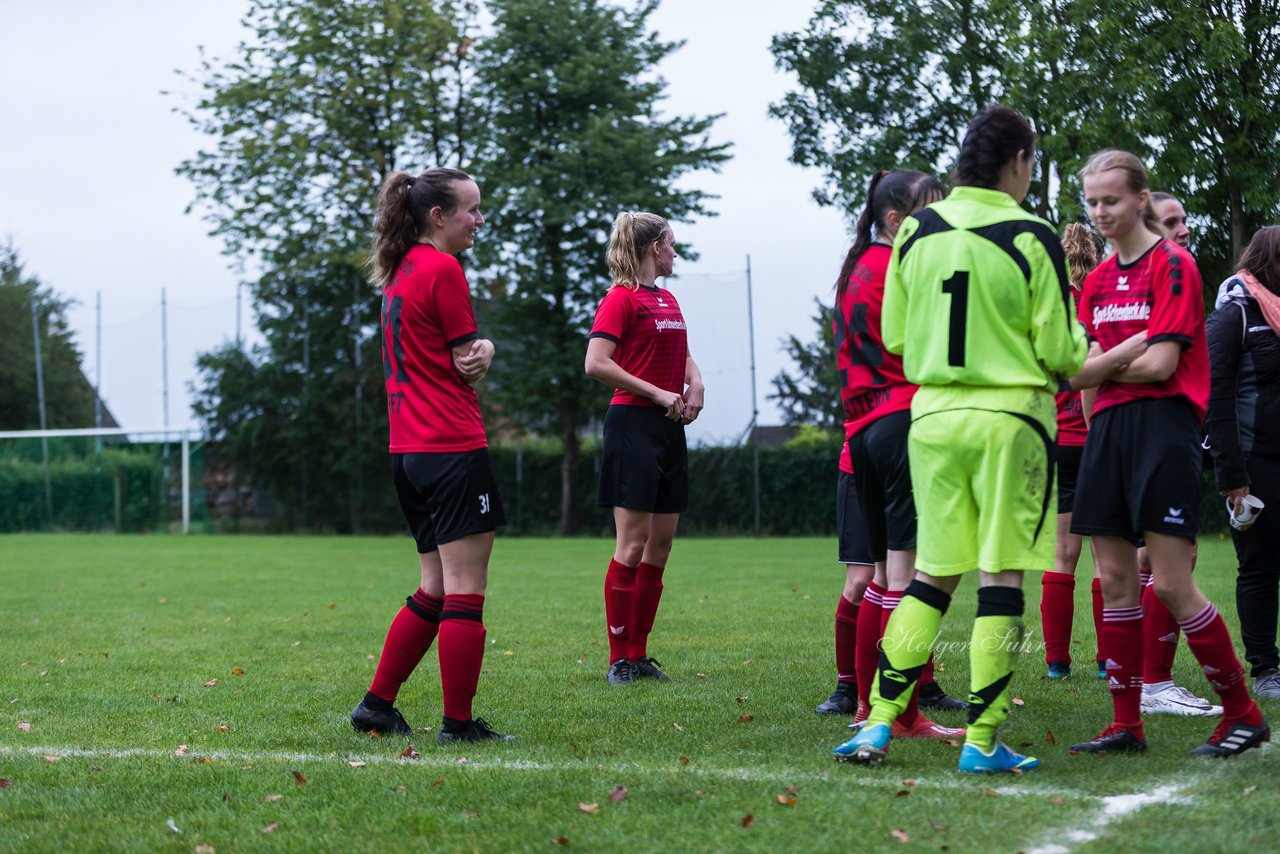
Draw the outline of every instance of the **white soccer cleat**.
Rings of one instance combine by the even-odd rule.
[[[1223,711],[1222,706],[1213,704],[1208,701],[1193,694],[1183,687],[1170,683],[1164,687],[1152,691],[1150,686],[1144,684],[1142,688],[1141,714],[1171,714],[1185,716],[1220,716]]]

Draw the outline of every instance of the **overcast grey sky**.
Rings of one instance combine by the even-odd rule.
[[[113,4],[83,0],[0,0],[0,109],[6,132],[0,135],[0,235],[12,236],[29,273],[80,303],[70,314],[91,380],[95,371],[94,308],[96,292],[103,294],[102,385],[104,398],[124,427],[149,428],[163,423],[160,294],[166,289],[168,306],[169,424],[194,427],[187,384],[195,378],[194,356],[234,337],[236,276],[199,214],[183,214],[193,188],[172,169],[208,141],[191,130],[160,91],[182,85],[172,70],[195,68],[200,44],[213,56],[229,57],[243,33],[238,21],[247,4],[238,0],[122,0]],[[848,240],[840,214],[817,206],[808,195],[821,176],[788,164],[789,137],[765,112],[792,84],[774,68],[768,46],[772,34],[804,26],[815,3],[756,0],[666,0],[650,20],[663,38],[687,40],[659,69],[669,83],[665,110],[671,114],[724,113],[713,139],[734,143],[734,157],[719,175],[707,173],[691,179],[721,197],[714,205],[721,215],[678,228],[678,236],[701,254],[699,262],[676,262],[679,277],[667,283],[684,306],[693,350],[707,381],[707,411],[690,432],[691,442],[711,442],[736,438],[751,417],[744,266],[750,253],[754,282],[758,392],[762,423],[776,422],[776,410],[764,400],[770,378],[787,364],[778,342],[789,331],[811,337],[812,296],[827,298]]]

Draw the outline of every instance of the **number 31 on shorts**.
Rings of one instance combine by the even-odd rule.
[[[478,496],[481,514],[488,514],[490,511],[490,496],[486,493]]]

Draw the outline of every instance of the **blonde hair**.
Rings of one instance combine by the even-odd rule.
[[[667,221],[656,214],[638,211],[627,211],[618,215],[613,224],[607,252],[607,259],[614,285],[625,285],[633,290],[639,286],[640,271],[644,254],[650,246],[672,232]]]
[[[1080,223],[1069,223],[1063,233],[1062,244],[1067,263],[1071,288],[1080,290],[1085,278],[1102,260],[1102,248],[1095,234],[1086,226]]]
[[[1147,191],[1150,199],[1142,212],[1144,225],[1155,234],[1161,237],[1165,236],[1165,231],[1154,208],[1154,200],[1150,194],[1148,175],[1139,158],[1128,152],[1116,149],[1105,149],[1093,154],[1079,173],[1081,179],[1089,175],[1118,169],[1125,173],[1127,189],[1136,194]]]

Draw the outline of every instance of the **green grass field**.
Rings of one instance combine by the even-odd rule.
[[[1039,648],[1026,654],[1014,682],[1020,705],[1003,738],[1042,758],[1043,768],[1022,777],[970,778],[956,773],[957,746],[896,741],[886,765],[872,770],[833,763],[829,750],[847,737],[846,719],[812,714],[833,685],[832,617],[843,576],[828,540],[682,540],[677,543],[650,651],[665,663],[671,682],[607,687],[601,588],[609,541],[500,539],[494,556],[486,615],[490,641],[476,707],[497,729],[520,734],[518,743],[442,748],[433,740],[441,705],[433,651],[397,703],[415,728],[417,758],[402,758],[405,741],[357,735],[346,718],[368,685],[388,622],[416,582],[416,561],[408,539],[205,537],[20,536],[0,538],[0,777],[0,850],[345,851],[497,851],[557,849],[673,851],[866,849],[895,851],[1240,850],[1270,847],[1278,758],[1270,745],[1229,763],[1186,756],[1210,733],[1212,719],[1149,718],[1147,755],[1069,758],[1065,745],[1090,736],[1110,719],[1106,687],[1090,675],[1093,647],[1087,583],[1079,584],[1075,650],[1079,674],[1064,683],[1043,681]],[[1203,541],[1198,579],[1236,631],[1230,542]],[[967,638],[975,591],[966,581],[943,625],[943,640],[958,645]],[[967,657],[954,648],[941,656],[939,680],[955,694],[967,691]],[[1184,645],[1175,677],[1202,694],[1208,689]],[[1028,583],[1028,628],[1039,641],[1038,578]]]

